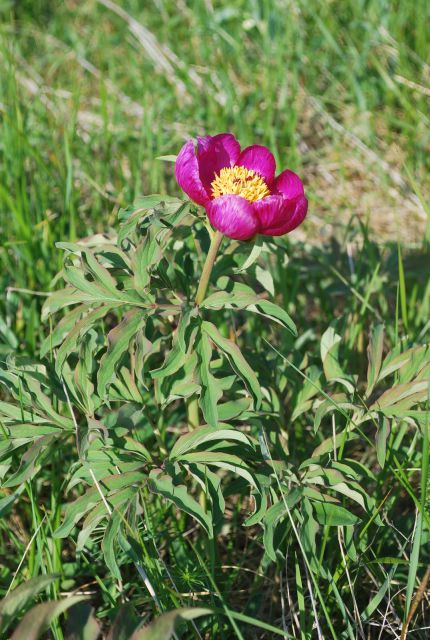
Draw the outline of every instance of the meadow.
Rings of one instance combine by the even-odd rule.
[[[427,0],[83,0],[0,0],[0,637],[13,639],[98,640],[239,639],[424,639],[430,636],[430,519],[429,436],[430,414],[430,5]],[[188,201],[174,178],[174,159],[187,138],[229,131],[245,145],[265,144],[273,151],[278,169],[289,167],[301,176],[310,205],[305,222],[289,235],[238,242],[224,237],[201,309],[192,304],[211,238],[204,212]]]

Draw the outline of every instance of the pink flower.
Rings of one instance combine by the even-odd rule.
[[[298,226],[305,218],[308,205],[301,180],[293,171],[285,170],[275,178],[275,160],[273,155],[265,146],[253,145],[241,151],[240,144],[232,134],[223,133],[215,136],[198,137],[196,150],[192,139],[184,144],[176,160],[175,173],[178,184],[187,195],[196,203],[205,207],[207,214],[212,225],[228,237],[239,240],[247,240],[258,234],[277,236],[288,233]]]

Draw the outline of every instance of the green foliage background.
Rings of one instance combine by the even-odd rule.
[[[169,638],[176,623],[178,637],[237,638],[398,637],[429,562],[427,497],[430,299],[429,204],[429,2],[255,0],[170,2],[5,0],[0,3],[0,253],[1,511],[0,630],[7,637],[97,638]],[[183,301],[192,300],[209,242],[203,220],[194,208],[163,196],[180,196],[169,160],[189,135],[232,130],[244,146],[257,141],[272,147],[279,167],[288,166],[303,175],[310,204],[308,220],[292,236],[251,246],[224,241],[202,317],[202,334],[186,333],[197,319]],[[89,289],[79,276],[84,270],[99,298],[76,299],[94,312],[93,324],[75,329],[80,313],[61,315],[62,294],[47,299],[45,294],[69,283]],[[201,385],[203,416],[212,428],[222,422],[222,441],[213,440],[210,429],[187,441],[185,397],[196,390]],[[127,290],[140,310],[143,292],[167,307],[160,321],[151,315],[146,335],[132,343],[140,317],[128,314]],[[416,637],[426,638],[426,595],[408,625]],[[266,305],[277,304],[278,323],[254,312],[249,286]],[[232,337],[251,367],[221,349]],[[183,347],[195,340],[195,364],[186,365]],[[158,628],[136,632],[137,625],[155,618]],[[119,298],[104,310],[109,291]],[[141,199],[152,192],[164,195],[150,201]],[[172,288],[180,295],[179,301],[168,297]]]

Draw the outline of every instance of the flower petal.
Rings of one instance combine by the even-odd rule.
[[[272,195],[255,202],[253,204],[254,211],[259,219],[261,234],[275,236],[283,235],[291,231],[299,225],[306,216],[308,203],[304,196],[300,196],[294,199],[288,200],[278,195]]]
[[[240,144],[232,133],[222,133],[214,136],[210,136],[198,137],[198,156],[202,153],[211,152],[223,155],[223,160],[226,162],[219,167],[222,168],[225,166],[233,166],[240,154]]]
[[[265,229],[277,226],[283,215],[284,199],[279,195],[271,195],[254,202],[252,206],[259,221],[260,231],[261,233]]]
[[[274,157],[270,150],[263,146],[259,145],[253,145],[244,149],[241,153],[236,163],[237,166],[243,166],[248,169],[252,170],[261,175],[267,184],[270,185],[273,181],[275,173],[276,165]]]
[[[231,167],[235,165],[236,161],[240,154],[240,144],[232,134],[227,133],[223,133],[215,136],[210,136],[198,137],[197,156],[201,180],[209,197],[212,197],[211,190],[211,184],[215,177],[215,174],[219,174],[220,170],[225,167]]]
[[[210,201],[206,205],[206,210],[211,224],[225,235],[233,239],[240,240],[247,240],[253,237],[259,230],[259,224],[252,205],[248,200],[237,195],[225,195],[216,198]]]
[[[189,140],[181,149],[177,157],[175,165],[175,174],[177,182],[183,191],[195,202],[200,205],[204,205],[208,200],[208,195],[202,183],[199,172],[198,161],[195,152],[193,140]]]
[[[260,222],[260,233],[264,235],[269,235],[276,236],[283,235],[291,231],[299,225],[305,217],[307,212],[308,202],[304,195],[304,190],[302,182],[298,175],[289,170],[284,170],[275,180],[272,195],[254,203],[254,210]]]
[[[290,170],[286,170],[277,176],[274,186],[274,192],[282,195],[289,200],[304,195],[304,190],[302,182],[298,175]]]

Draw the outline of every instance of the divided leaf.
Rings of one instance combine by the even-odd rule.
[[[128,349],[131,341],[138,331],[147,314],[139,310],[134,310],[127,313],[119,324],[114,329],[109,332],[108,337],[109,346],[106,352],[100,361],[98,375],[98,391],[101,398],[105,395],[107,386],[112,380],[117,366],[123,355]]]
[[[171,478],[166,475],[161,475],[159,471],[154,470],[149,477],[149,485],[152,491],[161,495],[173,503],[177,507],[190,515],[202,525],[210,537],[213,537],[212,518],[203,509],[199,503],[189,494],[186,486],[182,485],[174,485]]]
[[[257,409],[260,407],[262,400],[262,392],[257,378],[255,373],[243,356],[239,348],[235,343],[228,339],[223,337],[216,327],[211,322],[202,321],[202,331],[208,335],[221,352],[225,354],[237,375],[241,378],[252,395]]]
[[[214,428],[210,427],[200,427],[182,436],[177,440],[170,453],[170,460],[179,459],[182,455],[190,452],[197,447],[209,442],[222,441],[238,442],[251,447],[250,439],[243,433],[235,429],[221,428]]]
[[[278,305],[272,302],[258,296],[250,289],[240,288],[236,287],[231,291],[219,291],[207,297],[200,306],[207,309],[245,309],[271,319],[290,331],[293,335],[297,335],[297,330],[294,322],[285,310]]]

